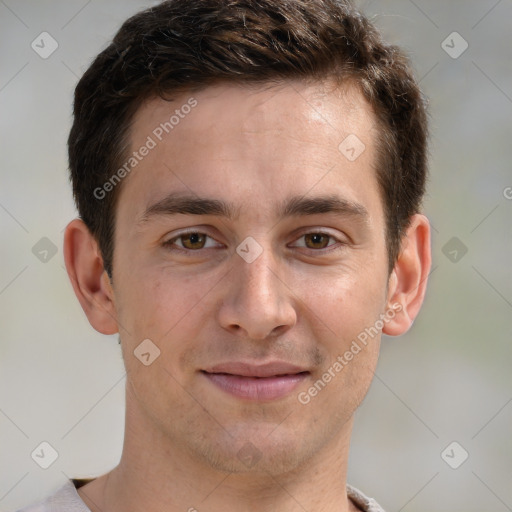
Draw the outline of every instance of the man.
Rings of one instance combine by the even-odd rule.
[[[399,335],[407,331],[422,305],[430,263],[429,221],[419,212],[425,184],[427,127],[424,103],[402,52],[382,42],[375,28],[347,2],[332,0],[171,0],[134,16],[123,25],[108,48],[97,57],[76,87],[73,125],[69,139],[70,170],[79,216],[66,227],[64,246],[66,266],[76,294],[93,328],[104,334],[118,333],[126,370],[126,428],[121,462],[110,473],[86,481],[71,480],[43,503],[26,511],[158,512],[165,511],[308,511],[312,512],[381,511],[379,504],[345,482],[353,415],[369,388],[378,358],[381,334]]]

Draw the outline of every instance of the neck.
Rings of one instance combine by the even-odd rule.
[[[187,451],[182,444],[173,442],[140,412],[132,400],[127,399],[126,424],[123,452],[120,462],[112,471],[80,489],[79,494],[93,512],[179,512],[200,512],[204,510],[230,512],[269,512],[277,510],[281,512],[293,512],[307,510],[311,512],[345,512],[358,510],[346,496],[346,475],[352,419],[335,438],[305,462],[289,471],[276,474],[251,471],[243,473],[231,473],[213,468]]]

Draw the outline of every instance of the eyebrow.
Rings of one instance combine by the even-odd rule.
[[[143,224],[158,216],[169,216],[178,214],[189,215],[210,215],[222,217],[233,221],[239,218],[241,206],[237,206],[233,203],[218,199],[206,198],[180,193],[171,193],[162,199],[147,207],[137,223]],[[366,221],[369,215],[367,209],[361,204],[333,195],[313,197],[294,196],[280,203],[277,209],[277,216],[281,219],[297,216],[304,216],[331,213],[346,217],[355,217]]]

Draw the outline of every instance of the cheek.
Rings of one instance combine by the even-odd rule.
[[[193,277],[173,277],[167,269],[157,269],[150,272],[138,272],[138,278],[125,281],[125,285],[119,292],[119,297],[123,298],[118,308],[119,319],[129,333],[131,338],[139,339],[150,338],[158,344],[160,342],[165,343],[176,335],[176,329],[183,331],[183,326],[188,324],[189,319],[200,313],[201,303],[211,286],[208,279],[200,280]]]
[[[316,387],[321,389],[324,384],[330,388],[320,401],[325,400],[325,407],[331,407],[329,400],[341,405],[350,399],[354,408],[358,405],[366,393],[373,377],[379,354],[381,331],[381,326],[378,321],[385,305],[385,287],[382,275],[367,273],[354,273],[352,277],[341,277],[331,280],[331,286],[310,291],[305,302],[308,307],[304,313],[310,317],[310,326],[314,326],[314,337],[322,341],[325,358],[325,362],[321,370],[314,376],[316,382],[321,381]],[[352,410],[350,404],[348,408],[344,406],[339,410]]]
[[[139,272],[139,279],[124,280],[124,287],[119,289],[119,295],[123,300],[118,309],[119,321],[123,324],[122,339],[123,357],[129,380],[130,387],[141,408],[158,423],[162,418],[172,417],[176,419],[176,410],[171,410],[171,404],[180,404],[179,415],[186,417],[197,405],[186,391],[189,385],[190,373],[190,365],[180,363],[188,360],[187,355],[194,350],[194,340],[199,340],[202,327],[201,317],[205,314],[202,300],[212,286],[207,280],[203,280],[198,288],[198,281],[191,278],[171,279],[168,270],[150,273]],[[143,345],[145,350],[138,350]],[[149,352],[149,356],[141,356]]]
[[[361,330],[374,324],[380,313],[382,313],[386,298],[385,289],[385,280],[381,274],[377,274],[365,269],[355,271],[333,275],[318,282],[316,287],[311,287],[311,280],[301,283],[302,290],[301,297],[306,307],[304,311],[305,315],[318,318],[319,326],[324,325],[340,340],[346,340],[357,335]]]

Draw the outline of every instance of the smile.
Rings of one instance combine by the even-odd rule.
[[[282,363],[270,363],[263,365],[253,365],[242,363],[229,363],[222,365],[218,365],[210,369],[200,371],[210,383],[222,391],[238,398],[255,401],[265,401],[276,400],[284,397],[291,393],[297,386],[307,378],[310,373],[302,368]]]

